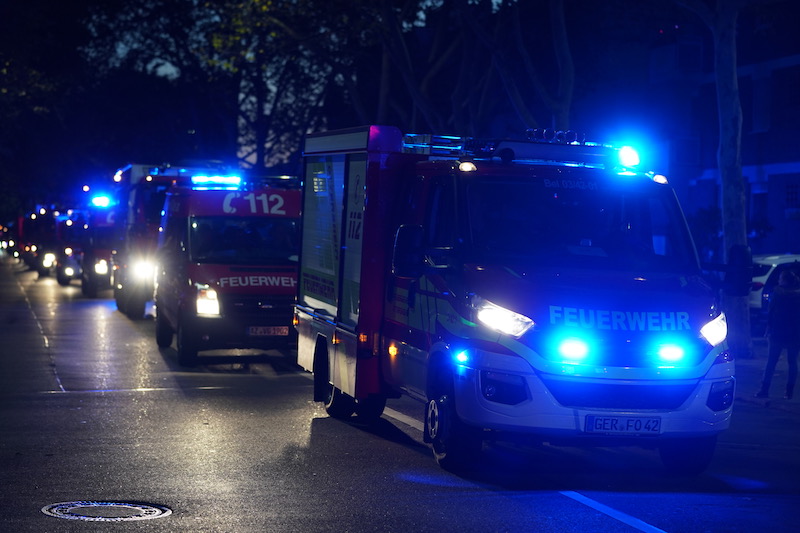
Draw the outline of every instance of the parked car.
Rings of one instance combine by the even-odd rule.
[[[753,277],[749,299],[749,304],[752,318],[757,322],[765,322],[767,314],[769,297],[777,284],[780,272],[786,269],[792,269],[800,276],[800,254],[787,254],[785,255],[757,255],[753,257]]]

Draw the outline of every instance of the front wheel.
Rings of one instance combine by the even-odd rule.
[[[461,470],[471,465],[479,456],[482,446],[482,433],[480,429],[468,426],[461,421],[457,414],[452,395],[444,394],[428,401],[425,414],[425,426],[426,440],[431,442],[435,458],[440,466],[447,470]]]
[[[156,314],[156,322],[155,333],[157,346],[161,348],[166,348],[171,345],[173,338],[173,331],[169,324],[162,314],[157,311]]]
[[[178,363],[182,366],[195,366],[198,362],[198,348],[191,335],[191,333],[182,321],[179,321],[177,331],[177,347]]]
[[[666,441],[659,446],[659,453],[663,464],[669,472],[679,475],[694,476],[701,474],[711,463],[715,449],[717,440],[716,436],[707,437],[685,438]]]

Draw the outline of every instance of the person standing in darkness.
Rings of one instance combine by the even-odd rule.
[[[800,351],[800,280],[796,274],[789,270],[783,270],[779,277],[779,283],[770,299],[768,311],[767,334],[769,342],[768,358],[764,371],[761,389],[755,394],[756,398],[768,398],[770,386],[777,363],[783,350],[787,351],[788,372],[785,398],[792,398],[798,371],[798,355]]]

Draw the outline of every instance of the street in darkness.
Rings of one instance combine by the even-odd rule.
[[[3,497],[2,530],[20,532],[110,531],[218,531],[222,532],[343,531],[577,531],[796,531],[800,510],[800,402],[774,398],[770,403],[752,400],[762,360],[737,362],[737,397],[732,428],[722,435],[712,466],[698,478],[676,477],[665,471],[655,451],[626,448],[575,449],[502,442],[490,443],[476,470],[458,475],[439,469],[421,435],[422,404],[391,399],[382,420],[372,426],[334,420],[312,398],[312,381],[295,365],[294,352],[239,352],[235,359],[207,355],[195,369],[178,366],[175,348],[157,348],[152,318],[133,322],[117,310],[108,293],[94,300],[82,296],[79,285],[63,287],[3,255],[0,276],[0,382],[0,481]],[[786,377],[779,374],[775,380],[777,391]]]

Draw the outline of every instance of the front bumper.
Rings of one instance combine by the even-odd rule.
[[[663,439],[714,435],[729,428],[735,384],[733,361],[714,364],[700,376],[680,377],[676,372],[672,377],[636,376],[635,369],[626,377],[607,377],[598,369],[598,376],[559,374],[537,370],[522,357],[477,351],[468,366],[457,366],[455,374],[456,409],[461,419],[468,424],[489,429],[535,434],[548,441],[596,441],[600,444],[615,441],[629,441],[633,444],[655,443]],[[657,430],[639,427],[641,423],[657,426]]]

